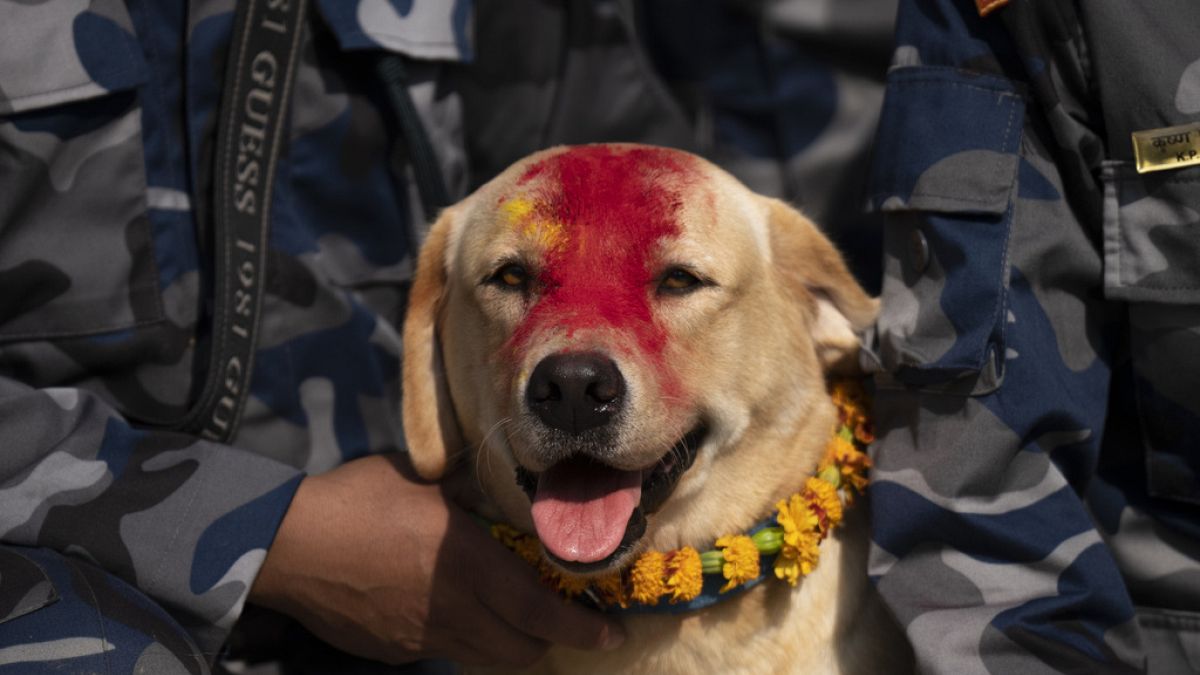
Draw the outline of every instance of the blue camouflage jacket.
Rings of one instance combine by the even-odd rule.
[[[411,93],[453,198],[517,159],[548,144],[608,140],[652,142],[697,150],[725,164],[760,191],[796,200],[850,240],[871,223],[852,208],[878,107],[894,0],[847,0],[815,10],[802,1],[747,9],[719,0],[656,3],[643,8],[616,2],[315,0],[310,2],[283,157],[275,180],[266,289],[251,388],[240,431],[229,445],[153,429],[148,423],[177,418],[203,381],[211,311],[210,161],[233,17],[231,0],[78,3],[0,1],[0,544],[50,548],[89,559],[147,593],[190,631],[203,651],[215,656],[233,625],[300,478],[365,454],[404,448],[398,409],[399,326],[415,249],[425,221],[404,163],[396,161],[398,121],[372,66],[385,53],[408,58]],[[0,563],[0,614],[28,611],[51,599],[14,588]],[[856,49],[822,55],[799,44],[837,37]],[[868,243],[857,260],[868,275],[875,252]]]
[[[1191,34],[1200,22],[1200,6],[1187,2],[902,0],[871,180],[870,202],[885,214],[883,308],[874,342],[879,368],[871,569],[880,591],[908,632],[924,671],[945,673],[1136,672],[1181,673],[1200,669],[1200,397],[1200,233],[1200,169],[1186,163],[1187,143],[1171,152],[1171,170],[1138,173],[1131,133],[1172,136],[1171,127],[1200,122],[1200,45]]]

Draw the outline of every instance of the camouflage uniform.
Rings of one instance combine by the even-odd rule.
[[[1179,673],[1200,670],[1200,457],[1195,431],[1200,423],[1200,311],[1199,168],[1137,174],[1129,133],[1200,121],[1200,45],[1194,38],[1200,6],[1184,1],[1001,2],[984,19],[967,0],[903,0],[872,174],[871,202],[885,214],[883,309],[873,344],[880,363],[871,570],[885,599],[906,628],[924,671],[950,673],[1137,672]]]
[[[395,160],[399,124],[373,67],[382,53],[397,52],[409,59],[410,90],[454,198],[529,151],[564,141],[629,140],[688,147],[723,161],[763,192],[791,196],[819,216],[850,212],[881,96],[893,0],[826,0],[734,8],[735,2],[663,3],[651,9],[616,1],[455,0],[312,0],[283,157],[275,182],[268,273],[251,390],[240,431],[230,446],[157,430],[150,423],[178,418],[203,380],[211,312],[210,162],[232,20],[232,0],[133,3],[0,0],[0,465],[0,672],[30,672],[37,665],[69,671],[204,672],[221,651],[301,477],[369,453],[403,449],[398,411],[399,325],[423,217],[404,162]],[[840,41],[854,50],[801,49],[803,40]],[[870,247],[863,250],[859,269],[873,268]],[[845,231],[871,221],[843,219]]]

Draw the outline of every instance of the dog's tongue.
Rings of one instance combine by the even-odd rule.
[[[641,471],[623,471],[585,460],[572,459],[555,465],[540,475],[532,506],[532,515],[538,536],[547,550],[562,560],[587,563],[602,560],[612,554],[620,544],[629,520],[641,497]]]

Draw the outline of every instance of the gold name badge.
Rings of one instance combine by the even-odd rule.
[[[1200,123],[1133,132],[1132,136],[1137,172],[1142,173],[1180,168],[1200,164]]]

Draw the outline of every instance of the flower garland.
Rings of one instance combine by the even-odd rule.
[[[664,596],[672,604],[691,601],[700,595],[706,575],[721,575],[727,581],[718,593],[726,593],[761,577],[763,562],[772,563],[774,576],[794,586],[818,566],[821,542],[842,522],[844,510],[866,489],[871,462],[863,448],[875,439],[867,411],[870,405],[860,381],[844,380],[833,383],[831,397],[838,410],[839,425],[814,476],[807,479],[802,489],[777,503],[774,518],[752,534],[725,535],[715,540],[714,549],[701,552],[687,546],[667,552],[649,551],[642,553],[629,567],[595,579],[565,574],[551,566],[541,554],[541,546],[536,537],[502,524],[491,525],[491,535],[539,570],[544,582],[571,598],[587,592],[602,606],[628,607],[632,604],[655,607]]]

